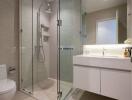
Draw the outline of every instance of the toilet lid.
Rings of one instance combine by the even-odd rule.
[[[6,93],[15,88],[16,86],[15,82],[14,81],[9,79],[4,79],[6,80],[0,80],[0,94]]]

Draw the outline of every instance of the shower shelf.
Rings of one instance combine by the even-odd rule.
[[[45,33],[42,35],[45,37],[50,37],[50,35]]]

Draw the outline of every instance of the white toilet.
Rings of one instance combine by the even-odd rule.
[[[0,100],[13,100],[14,95],[15,97],[16,89],[16,85],[15,81],[8,79],[7,78],[7,70],[6,65],[0,65]]]

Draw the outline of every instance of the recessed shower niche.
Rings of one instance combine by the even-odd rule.
[[[48,42],[48,41],[50,37],[49,31],[49,27],[45,26],[41,24],[41,28],[42,32],[41,30],[43,39],[44,42]]]

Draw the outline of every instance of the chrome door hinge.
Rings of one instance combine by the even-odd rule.
[[[61,91],[59,92],[58,93],[58,100],[60,100],[60,99],[62,96],[62,91]]]
[[[57,20],[57,26],[62,26],[62,20]]]
[[[23,79],[21,79],[21,83],[23,83]]]
[[[20,29],[20,33],[24,32],[23,31],[23,29]]]

